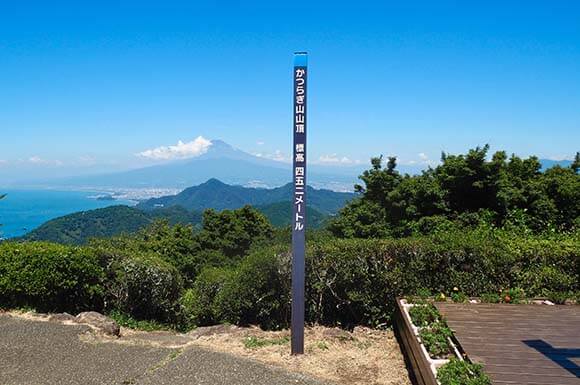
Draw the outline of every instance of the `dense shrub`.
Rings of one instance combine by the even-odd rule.
[[[121,251],[103,248],[96,248],[95,250],[105,267],[107,275],[106,286],[106,309],[116,310],[129,314],[138,319],[155,319],[161,321],[175,321],[178,313],[178,300],[183,288],[181,276],[175,267],[154,254],[144,252],[140,253],[134,252],[127,254]]]
[[[41,311],[63,311],[100,310],[103,305],[103,284],[104,273],[95,254],[89,249],[39,242],[20,243],[6,242],[0,244],[0,306],[15,307],[33,307]]]
[[[187,327],[211,325],[221,322],[220,317],[216,314],[215,303],[215,299],[226,283],[230,281],[233,271],[225,268],[208,267],[200,273],[192,288],[185,291],[180,301],[182,311],[183,319]]]
[[[279,253],[272,249],[263,249],[255,252],[244,259],[225,283],[222,290],[217,295],[214,304],[217,316],[223,321],[240,324],[256,324],[269,329],[277,329],[288,324],[290,310],[290,279],[289,258],[286,253]]]
[[[190,326],[227,322],[242,324],[259,324],[269,329],[288,326],[290,309],[290,256],[287,246],[253,246],[245,257],[229,258],[214,249],[202,251],[205,261],[199,261],[199,271],[184,283],[175,259],[167,260],[174,252],[186,256],[189,234],[184,228],[176,244],[154,239],[133,241],[125,239],[97,242],[84,248],[62,246],[45,243],[4,243],[0,245],[0,306],[33,306],[43,310],[74,311],[78,309],[115,310],[139,320],[152,319],[164,322],[175,322],[181,318]],[[421,293],[463,293],[471,297],[489,293],[490,301],[515,302],[523,295],[530,296],[546,295],[561,302],[565,299],[560,293],[573,296],[580,291],[580,234],[518,237],[500,230],[480,230],[461,232],[444,232],[429,236],[394,239],[335,239],[322,234],[309,238],[306,266],[306,320],[310,322],[347,327],[362,325],[381,327],[390,325],[396,297]],[[183,294],[183,287],[191,288]]]
[[[181,301],[185,317],[191,324],[202,325],[223,322],[227,322],[239,324],[258,324],[265,328],[276,329],[287,325],[289,320],[290,302],[290,283],[289,256],[278,249],[265,249],[254,252],[246,258],[234,269],[227,269],[209,268],[202,271],[191,290],[186,291]]]
[[[425,291],[451,294],[455,289],[470,296],[477,296],[484,293],[501,293],[502,288],[516,300],[516,287],[522,288],[527,295],[536,295],[546,292],[562,291],[573,292],[579,290],[580,242],[577,236],[559,236],[547,241],[534,238],[515,238],[498,231],[478,231],[474,232],[441,234],[430,237],[376,240],[347,240],[329,239],[309,243],[307,252],[306,307],[307,321],[349,327],[360,324],[378,327],[390,324],[396,297]],[[216,278],[210,274],[200,276],[193,287],[201,293],[196,295],[200,310],[204,315],[198,322],[258,323],[270,327],[278,327],[288,323],[290,280],[290,258],[287,250],[267,249],[251,254],[215,285]],[[536,272],[545,270],[551,273],[542,276],[531,278]]]
[[[580,240],[577,235],[555,237],[549,240],[533,238],[516,238],[501,232],[476,231],[461,233],[447,233],[425,238],[409,238],[397,240],[338,240],[310,245],[308,256],[308,316],[310,320],[325,323],[338,323],[346,325],[367,324],[378,326],[390,322],[396,296],[418,293],[420,289],[450,294],[455,287],[470,297],[484,293],[497,293],[501,289],[519,287],[529,296],[540,295],[545,292],[578,290],[580,282]],[[549,271],[548,280],[546,274],[532,277],[538,271]]]

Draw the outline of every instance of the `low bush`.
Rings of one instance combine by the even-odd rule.
[[[451,294],[451,298],[453,302],[460,303],[464,303],[469,301],[469,298],[465,293],[457,291],[455,291]]]
[[[185,293],[181,301],[184,316],[189,326],[213,324],[225,322],[237,324],[258,324],[267,329],[278,329],[288,325],[290,311],[289,258],[286,254],[272,249],[266,249],[254,252],[232,269],[218,268],[207,268],[199,275],[192,288]]]
[[[210,267],[203,270],[199,275],[192,288],[186,290],[180,300],[183,320],[187,328],[198,326],[212,325],[220,322],[221,320],[217,313],[215,306],[215,300],[218,294],[223,288],[226,282],[230,282],[233,271],[232,269]]]
[[[493,297],[505,302],[505,295],[509,295],[512,303],[521,299],[521,289],[510,289],[504,294],[500,290],[507,287],[521,287],[527,293],[538,289],[528,287],[521,277],[538,267],[549,266],[561,275],[574,277],[574,283],[567,279],[563,282],[548,282],[546,290],[564,284],[568,291],[578,291],[580,260],[580,241],[573,236],[556,238],[546,243],[536,239],[515,238],[494,232],[475,232],[460,234],[442,234],[431,237],[380,240],[334,239],[310,242],[307,249],[306,274],[306,318],[308,322],[347,327],[358,325],[381,327],[390,325],[396,297],[409,294],[446,293],[457,292],[456,300],[466,300],[468,296],[478,296],[483,293],[499,293]],[[229,275],[216,287],[210,277],[202,274],[194,285],[200,305],[195,306],[200,312],[190,311],[200,323],[226,322],[237,323],[258,323],[270,329],[288,325],[290,300],[290,256],[285,246],[256,250],[229,271]],[[534,253],[543,256],[534,259],[536,263],[530,264],[529,260]],[[554,256],[549,256],[549,249],[555,250]],[[538,250],[541,244],[548,250]]]
[[[452,331],[448,328],[444,322],[434,322],[427,326],[420,329],[419,334],[421,341],[425,346],[429,354],[433,358],[446,358],[451,352],[451,347],[448,339],[453,335]]]
[[[45,310],[74,312],[78,309],[116,310],[140,320],[152,319],[170,324],[182,320],[189,326],[227,322],[239,324],[259,324],[264,328],[277,329],[288,325],[290,317],[290,254],[286,243],[279,246],[253,245],[245,256],[222,260],[218,253],[202,263],[195,262],[195,270],[186,270],[171,254],[187,255],[189,240],[176,248],[165,248],[164,243],[155,241],[159,247],[147,247],[141,243],[127,244],[119,239],[107,242],[96,242],[88,247],[69,247],[46,243],[4,243],[0,245],[0,307],[30,306]],[[433,236],[398,239],[336,239],[324,236],[309,239],[306,258],[306,322],[350,328],[357,325],[385,327],[390,325],[396,298],[410,294],[425,296],[431,293],[455,293],[456,301],[490,292],[489,301],[514,303],[526,296],[548,295],[555,299],[562,292],[580,293],[580,233],[543,237],[517,237],[501,231],[479,230],[462,233],[439,233]],[[185,229],[176,238],[188,240],[189,230]],[[183,293],[184,283],[190,290]],[[184,273],[191,274],[183,281]]]
[[[507,303],[518,304],[525,300],[526,296],[525,292],[523,289],[519,288],[511,288],[507,289],[503,289],[501,292],[500,298],[500,302]]]
[[[481,365],[471,363],[454,358],[453,357],[450,361],[438,369],[437,374],[437,379],[441,385],[491,385],[491,379],[484,373]]]
[[[156,320],[164,322],[177,322],[179,311],[178,301],[182,290],[182,280],[176,268],[156,255],[147,253],[132,252],[130,256],[119,251],[108,249],[94,249],[105,266],[107,274],[106,287],[106,309],[117,310],[141,320]]]
[[[418,327],[426,326],[436,321],[439,317],[439,313],[437,309],[431,304],[424,305],[416,305],[410,308],[409,314],[414,325]]]
[[[266,329],[279,329],[288,325],[290,314],[290,259],[287,253],[283,253],[271,248],[254,252],[243,260],[225,283],[222,289],[215,298],[214,307],[220,321],[238,324],[257,324]]]
[[[3,242],[0,246],[0,306],[11,307],[31,307],[44,312],[58,312],[62,311],[75,312],[86,310],[100,310],[103,306],[104,286],[103,288],[104,272],[98,259],[91,250],[78,247],[72,247],[42,242],[31,242],[25,243]]]
[[[484,293],[480,295],[480,300],[484,303],[497,303],[501,302],[501,299],[499,294],[497,293]]]
[[[146,331],[155,331],[164,330],[162,331],[173,330],[170,326],[166,325],[154,320],[138,320],[128,314],[123,313],[117,310],[114,310],[110,312],[109,311],[108,316],[117,322],[120,326],[132,329]]]

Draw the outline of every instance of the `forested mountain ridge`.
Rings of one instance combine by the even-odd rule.
[[[201,226],[202,220],[202,212],[187,210],[180,206],[173,206],[144,210],[138,208],[119,205],[104,208],[79,212],[53,219],[44,223],[21,238],[22,240],[35,241],[47,241],[65,244],[84,244],[94,238],[109,238],[123,234],[133,234],[151,225],[157,220],[165,220],[171,225],[179,224]],[[254,207],[264,215],[274,227],[283,227],[291,224],[291,202],[277,202]],[[308,205],[307,212],[310,228],[320,228],[329,217]]]
[[[24,236],[23,240],[38,241],[49,241],[66,244],[82,244],[93,238],[107,238],[122,234],[131,234],[149,225],[158,219],[165,219],[171,224],[201,224],[202,212],[191,212],[180,207],[162,208],[149,211],[145,211],[132,207],[119,205],[99,209],[79,212],[53,219],[45,223]]]
[[[176,195],[151,199],[139,204],[138,208],[148,210],[161,207],[181,206],[190,210],[203,210],[209,208],[218,210],[239,208],[245,205],[260,206],[281,202],[290,202],[292,197],[292,183],[274,189],[250,188],[226,184],[213,178],[202,184],[188,188]],[[334,214],[350,200],[355,197],[355,193],[346,193],[308,187],[307,192],[309,206],[324,214]]]

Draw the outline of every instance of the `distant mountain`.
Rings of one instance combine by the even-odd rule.
[[[50,220],[21,238],[33,241],[50,241],[67,244],[82,244],[93,238],[106,238],[122,234],[131,234],[147,226],[157,219],[166,219],[171,224],[201,224],[203,210],[210,208],[219,210],[239,208],[249,204],[261,211],[274,226],[285,226],[290,224],[292,203],[292,184],[273,189],[249,188],[225,184],[216,179],[211,179],[203,184],[189,188],[176,195],[151,199],[133,207],[119,205],[100,209],[79,212]],[[307,191],[309,204],[307,208],[308,222],[312,228],[320,227],[329,216],[338,212],[355,194],[313,189],[309,186]]]
[[[186,223],[197,224],[201,223],[201,213],[188,211],[178,206],[154,210],[145,212],[136,208],[121,205],[74,213],[48,221],[22,238],[26,240],[37,241],[49,241],[67,244],[82,244],[93,238],[106,238],[122,234],[128,234],[133,233],[152,223],[155,219],[167,219],[171,224],[180,223]]]
[[[275,227],[283,227],[291,225],[292,219],[292,202],[278,202],[267,205],[256,206],[255,208],[264,214]],[[309,206],[307,208],[307,218],[309,227],[314,229],[322,227],[324,224],[330,217]]]
[[[217,179],[213,178],[195,187],[190,187],[175,195],[151,199],[141,203],[137,207],[142,209],[149,210],[161,207],[181,206],[190,210],[200,210],[211,208],[218,210],[239,208],[245,205],[260,206],[281,202],[290,202],[292,198],[292,183],[274,189],[250,188],[225,184]],[[318,190],[309,186],[307,189],[308,205],[323,214],[333,214],[343,207],[347,201],[354,197],[355,193],[345,193],[322,189]]]
[[[216,178],[230,184],[251,186],[274,187],[283,185],[291,181],[291,164],[252,155],[235,148],[220,140],[213,140],[206,153],[197,157],[185,160],[177,160],[158,165],[120,172],[31,181],[24,181],[28,185],[39,184],[53,186],[65,186],[69,188],[99,188],[104,189],[143,188],[184,188],[202,183],[211,178]],[[352,191],[358,176],[364,167],[338,167],[311,165],[309,172],[309,182],[317,187],[326,186],[336,190],[345,191]]]
[[[558,165],[562,167],[569,167],[573,164],[571,160],[558,160],[544,159],[540,159],[539,161],[542,166],[542,171],[544,171],[547,169],[555,166]]]

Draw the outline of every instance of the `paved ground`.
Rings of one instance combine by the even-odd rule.
[[[91,338],[85,338],[91,330],[86,326],[78,325],[65,325],[57,323],[26,320],[0,314],[0,385],[7,385],[146,385],[158,384],[185,385],[207,384],[212,385],[322,385],[322,383],[309,378],[222,353],[217,353],[194,347],[179,349],[111,343],[91,342]]]
[[[471,359],[482,364],[495,385],[580,385],[580,306],[517,305],[503,304],[478,304],[436,303],[437,308],[441,311],[462,347]]]

